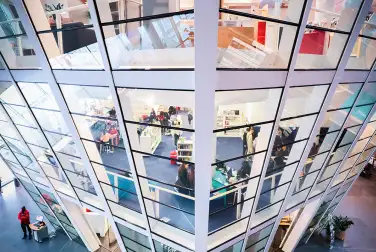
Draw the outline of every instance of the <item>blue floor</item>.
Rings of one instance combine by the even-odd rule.
[[[68,237],[58,232],[55,237],[42,243],[39,243],[34,240],[22,240],[23,233],[21,229],[20,224],[17,218],[17,215],[20,209],[24,205],[29,210],[31,217],[31,221],[35,220],[37,215],[42,215],[42,213],[28,194],[22,187],[15,188],[13,183],[11,183],[1,189],[3,192],[0,196],[0,251],[9,252],[83,252],[88,251],[86,248],[72,241],[70,241]],[[52,229],[49,225],[49,230],[51,233]]]

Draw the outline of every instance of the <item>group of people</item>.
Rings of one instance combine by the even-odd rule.
[[[182,193],[188,195],[194,196],[195,178],[195,167],[193,164],[189,166],[188,164],[183,163],[179,166],[178,171],[178,176],[177,180],[175,184],[177,189],[179,193]],[[188,189],[193,189],[191,190]]]

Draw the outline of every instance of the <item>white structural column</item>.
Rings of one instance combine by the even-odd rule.
[[[126,150],[127,157],[130,168],[133,175],[133,181],[135,185],[137,196],[140,206],[145,227],[148,233],[148,237],[150,244],[151,250],[154,252],[155,250],[151,236],[151,233],[149,221],[148,222],[146,207],[142,198],[142,192],[140,182],[137,175],[138,174],[134,164],[130,144],[128,140],[129,138],[124,122],[124,120],[117,93],[112,74],[111,67],[109,60],[108,52],[107,52],[104,39],[106,38],[102,32],[100,25],[100,21],[98,17],[99,16],[95,5],[94,0],[89,0],[88,3],[92,21],[96,35],[98,45],[101,55],[107,80],[112,98],[114,105],[117,117],[119,121],[119,125],[124,141],[124,146]],[[144,191],[148,192],[149,188],[147,182],[144,182],[142,186],[143,186]]]
[[[319,199],[316,199],[316,200],[312,202],[304,208],[302,212],[298,217],[299,218],[298,222],[293,225],[293,230],[288,234],[288,238],[285,243],[283,249],[283,251],[294,251],[295,248],[297,243],[299,242],[301,234],[305,234],[304,233],[311,220],[311,216],[314,216],[321,203]]]
[[[14,4],[20,19],[36,54],[38,58],[44,74],[50,87],[63,118],[72,136],[74,142],[80,155],[81,159],[92,182],[104,211],[105,216],[108,220],[113,230],[121,250],[126,251],[119,232],[117,228],[110,209],[92,166],[83,144],[80,139],[80,137],[69,111],[57,82],[56,81],[46,55],[39,40],[36,32],[29,17],[25,6],[22,0],[14,0]]]
[[[215,88],[217,81],[216,64],[217,52],[218,14],[219,0],[194,0],[195,24],[195,118],[195,143],[194,147],[195,157],[195,233],[195,251],[200,252],[207,251],[208,237],[209,203],[212,173],[211,165],[212,159],[211,153],[213,137],[213,122],[209,119],[214,118],[215,108],[214,100],[215,98]]]
[[[248,222],[248,226],[246,232],[246,236],[243,243],[241,252],[245,251],[246,246],[248,238],[251,232],[251,224],[253,219],[255,219],[255,213],[256,209],[260,196],[264,181],[267,168],[271,155],[274,144],[283,110],[285,105],[288,94],[288,90],[292,82],[294,72],[294,68],[296,63],[298,54],[303,37],[305,29],[305,25],[308,19],[310,9],[312,4],[312,0],[307,0],[303,9],[300,21],[300,25],[297,30],[295,45],[292,51],[292,57],[291,55],[290,65],[288,69],[285,85],[278,110],[273,128],[271,134],[271,136],[263,167],[261,173],[260,180],[255,197],[252,211]]]
[[[299,179],[300,173],[304,166],[310,152],[312,146],[323,122],[325,118],[326,113],[336,89],[344,73],[344,70],[353,48],[359,33],[363,25],[363,22],[359,20],[364,20],[367,14],[371,4],[372,0],[366,0],[361,7],[355,24],[354,25],[341,59],[338,65],[338,67],[328,91],[323,104],[321,107],[320,112],[317,118],[314,126],[311,132],[310,137],[307,143],[297,168],[296,172],[293,177],[291,184],[284,200],[275,224],[272,231],[269,239],[265,249],[268,250],[271,245],[273,241],[274,236],[278,229],[280,220],[286,215],[285,211],[294,191],[295,185]],[[320,177],[322,170],[317,177],[317,179]],[[309,10],[306,6],[306,11]],[[328,161],[326,160],[324,164]],[[313,184],[312,188],[315,186]]]

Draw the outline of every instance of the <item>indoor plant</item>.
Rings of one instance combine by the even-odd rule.
[[[345,236],[345,231],[352,225],[355,223],[346,216],[344,217],[340,215],[341,216],[335,216],[333,217],[333,221],[335,236],[337,239],[344,240]],[[327,235],[329,232],[329,223],[326,228],[327,230]]]

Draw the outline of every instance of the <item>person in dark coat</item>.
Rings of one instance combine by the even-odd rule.
[[[22,230],[23,230],[24,235],[22,239],[26,239],[27,235],[26,229],[27,231],[28,229],[29,236],[29,240],[32,239],[31,228],[29,227],[30,221],[30,216],[29,211],[25,208],[27,207],[23,206],[18,214],[18,218],[20,221]]]

